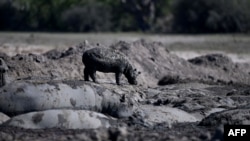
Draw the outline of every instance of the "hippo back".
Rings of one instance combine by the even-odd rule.
[[[106,48],[95,48],[85,51],[82,57],[82,60],[85,65],[86,66],[90,67],[94,67],[98,70],[103,71],[109,71],[110,69],[119,68],[124,68],[124,69],[129,65],[130,65],[128,61],[127,62],[127,57],[118,51]]]

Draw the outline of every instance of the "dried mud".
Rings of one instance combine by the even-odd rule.
[[[86,42],[64,49],[54,49],[41,54],[18,54],[10,56],[3,52],[0,53],[0,57],[4,59],[9,69],[8,73],[9,82],[22,81],[26,81],[38,83],[64,83],[74,88],[87,84],[83,80],[83,65],[81,56],[84,51],[90,48],[97,47],[109,47],[120,51],[125,54],[135,67],[143,73],[138,77],[139,86],[130,87],[124,76],[122,79],[122,86],[116,86],[114,74],[97,73],[97,78],[101,82],[95,86],[100,88],[103,86],[111,90],[114,90],[120,87],[124,91],[135,91],[141,95],[139,100],[136,102],[138,109],[131,116],[124,118],[117,118],[110,128],[86,129],[35,129],[35,130],[1,126],[0,129],[0,140],[10,141],[13,140],[33,140],[40,141],[57,140],[61,141],[68,140],[87,140],[91,141],[106,140],[118,141],[135,140],[174,140],[187,141],[192,140],[196,141],[207,140],[222,140],[222,135],[223,131],[222,126],[227,123],[234,124],[248,124],[249,115],[250,93],[249,85],[250,83],[250,65],[247,63],[236,63],[229,57],[223,54],[208,54],[186,60],[177,56],[167,49],[168,46],[162,43],[143,40],[139,40],[132,42],[120,41],[108,46],[100,44],[91,44]],[[181,115],[170,115],[176,113],[170,110],[180,110],[195,118],[196,121],[184,121],[184,117],[180,119]],[[160,122],[162,117],[153,117],[149,114],[161,115],[166,114],[162,111],[169,108],[170,112],[163,116],[172,117],[168,119],[176,122],[170,124],[165,122]],[[148,109],[148,115],[143,115],[139,110],[144,108]],[[153,124],[149,121],[153,119],[158,121]]]

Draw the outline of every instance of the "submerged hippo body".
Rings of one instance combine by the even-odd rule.
[[[83,53],[82,60],[85,66],[84,71],[84,77],[85,81],[89,81],[89,76],[91,77],[94,82],[96,82],[96,71],[98,71],[106,73],[115,73],[116,78],[116,82],[119,86],[120,84],[120,78],[122,74],[124,74],[130,84],[132,84],[136,85],[137,83],[136,78],[139,73],[136,73],[136,69],[133,69],[132,65],[129,62],[124,55],[119,52],[115,50],[104,48],[93,48],[88,50]]]

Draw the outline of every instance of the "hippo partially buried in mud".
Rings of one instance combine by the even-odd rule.
[[[122,74],[124,74],[130,84],[137,85],[136,77],[141,73],[136,71],[132,66],[123,54],[115,50],[110,49],[106,48],[93,48],[88,50],[83,53],[82,60],[85,66],[84,71],[84,77],[85,81],[89,81],[89,75],[95,83],[96,81],[96,71],[98,71],[106,73],[115,73],[116,81],[117,85],[120,85],[120,78]]]

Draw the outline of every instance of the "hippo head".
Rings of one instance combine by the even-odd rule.
[[[133,85],[137,85],[137,79],[136,81],[137,76],[142,72],[137,72],[137,70],[135,69],[130,69],[126,72],[128,73],[125,73],[125,75],[129,83]]]

